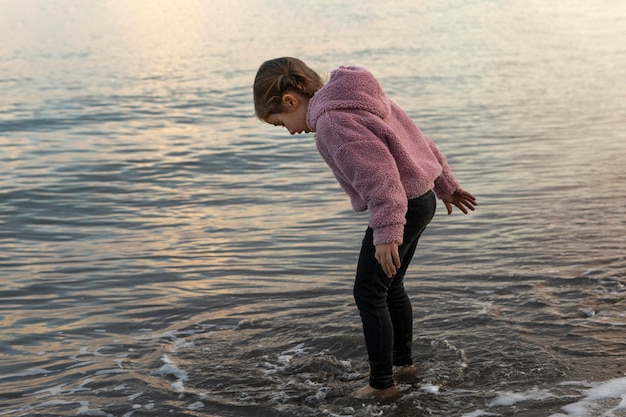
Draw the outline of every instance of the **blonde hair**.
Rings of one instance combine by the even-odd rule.
[[[315,92],[323,86],[323,82],[322,78],[302,61],[296,58],[288,57],[282,57],[266,61],[259,67],[254,82],[253,89],[255,113],[258,118],[264,121],[272,114],[283,112],[282,96],[286,93],[291,91],[305,96],[311,98]]]

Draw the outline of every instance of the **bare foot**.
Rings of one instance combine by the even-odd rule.
[[[395,376],[400,377],[414,377],[417,372],[417,368],[413,365],[407,365],[403,366],[400,366],[396,367],[395,372]]]
[[[393,397],[398,393],[398,389],[394,386],[384,389],[376,389],[372,387],[369,384],[353,392],[351,395],[353,398],[362,399],[373,399],[380,400],[389,399]]]

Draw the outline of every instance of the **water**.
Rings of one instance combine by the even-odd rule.
[[[0,1],[0,324],[0,416],[355,416],[626,416],[625,361],[626,125],[626,3],[619,1],[438,1],[424,2],[322,1],[311,3],[273,0],[54,2]],[[399,381],[401,397],[386,403],[350,400],[347,395],[365,382],[367,364],[358,315],[351,296],[354,267],[367,216],[351,212],[347,199],[317,154],[311,135],[293,136],[254,120],[250,84],[261,61],[281,55],[298,56],[325,75],[340,64],[364,65],[374,72],[389,93],[445,151],[461,184],[480,199],[477,213],[447,217],[441,205],[417,252],[408,286],[415,310],[415,354],[421,378]]]

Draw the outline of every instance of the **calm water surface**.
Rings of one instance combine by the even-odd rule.
[[[624,416],[626,356],[626,82],[626,3],[619,1],[397,1],[300,2],[272,0],[54,2],[0,0],[0,354],[0,416],[367,416]],[[358,249],[368,214],[352,213],[347,199],[316,152],[313,135],[290,135],[253,118],[251,83],[260,62],[281,55],[299,56],[324,75],[341,64],[362,65],[373,71],[388,92],[442,148],[462,185],[479,197],[480,209],[468,216],[447,216],[442,205],[421,243],[407,284],[415,309],[415,351],[420,379],[400,381],[401,397],[388,403],[353,401],[347,395],[367,377],[367,360],[351,289]]]

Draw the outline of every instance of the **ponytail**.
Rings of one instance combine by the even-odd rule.
[[[256,116],[262,120],[266,120],[271,114],[283,112],[282,101],[282,96],[288,92],[294,92],[302,95],[311,98],[315,92],[323,86],[323,82],[320,76],[303,62],[297,58],[283,57],[267,61],[262,64],[257,72],[254,82],[253,90],[255,111]]]

